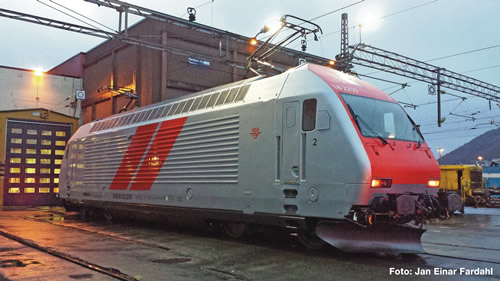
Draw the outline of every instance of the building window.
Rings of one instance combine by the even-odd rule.
[[[21,173],[21,168],[9,168],[9,172],[13,174]]]
[[[66,145],[66,141],[56,141],[55,144],[57,146],[65,146]]]
[[[59,183],[59,178],[54,178],[53,181],[55,183]]]
[[[51,155],[52,150],[50,149],[41,149],[40,153],[43,155]]]
[[[36,145],[37,143],[37,139],[27,139],[26,142],[26,144],[32,145]]]
[[[54,164],[59,165],[63,164],[62,163],[62,159],[54,159]]]
[[[60,169],[56,168],[55,170],[54,168],[54,174],[60,174]]]
[[[55,150],[55,155],[64,155],[64,152],[66,151],[62,150]]]
[[[35,188],[33,187],[26,187],[28,188],[24,188],[24,193],[35,193]]]
[[[51,164],[51,159],[43,158],[40,159],[40,164],[45,164],[43,165],[47,164]]]
[[[65,137],[66,136],[66,132],[62,131],[56,131],[56,136],[59,137]]]
[[[40,174],[49,174],[51,173],[51,169],[49,168],[41,168],[40,170]]]
[[[40,178],[39,181],[39,183],[43,184],[46,183],[51,183],[51,178]]]
[[[15,154],[20,154],[22,153],[22,149],[20,148],[10,148],[10,153]]]
[[[35,158],[26,158],[25,161],[26,164],[36,164],[36,160],[38,159]]]
[[[52,131],[48,130],[42,130],[41,135],[44,136],[52,136]]]
[[[12,128],[11,131],[12,134],[22,134],[22,129],[20,128]]]
[[[36,168],[25,168],[25,173],[28,174],[35,174],[36,172]]]
[[[55,193],[59,193],[59,189],[60,188],[56,187],[54,188],[53,189],[54,194]]]
[[[26,149],[26,154],[35,154],[37,153],[37,149],[29,148]]]
[[[41,145],[52,145],[52,141],[50,140],[43,139],[42,141],[41,139]]]
[[[37,130],[33,129],[28,129],[27,132],[28,135],[37,135]]]
[[[16,144],[22,144],[22,139],[20,138],[11,138],[11,143]]]
[[[34,178],[25,178],[24,181],[24,183],[36,183],[36,179]]]
[[[40,188],[39,189],[39,193],[50,193],[50,187],[42,187]]]
[[[9,183],[20,183],[20,178],[9,178]]]
[[[15,164],[21,163],[21,158],[10,158],[9,162],[12,163],[17,163]]]
[[[11,187],[8,189],[8,193],[20,193],[20,188],[18,187]]]
[[[303,106],[302,127],[303,131],[309,131],[314,130],[315,126],[316,116],[316,107],[317,103],[316,99],[309,99],[304,101]]]

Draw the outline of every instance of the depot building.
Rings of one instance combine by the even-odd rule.
[[[165,15],[161,20],[145,19],[128,28],[127,32],[129,37],[162,45],[164,48],[160,50],[113,40],[107,40],[88,51],[80,52],[48,71],[41,77],[36,77],[28,70],[0,66],[0,81],[10,89],[0,92],[0,97],[11,102],[0,104],[0,161],[4,167],[0,179],[0,206],[31,206],[56,204],[61,160],[68,140],[81,124],[92,122],[122,111],[151,104],[255,76],[254,72],[247,69],[247,59],[257,47],[249,44],[251,38],[173,16]],[[305,62],[328,64],[329,59],[286,48],[282,48],[273,55],[271,63],[279,69],[287,70]],[[77,105],[77,92],[85,92],[85,98]],[[261,74],[273,75],[269,69],[260,69]]]
[[[0,176],[0,188],[4,192],[0,194],[0,200],[3,206],[55,205],[58,192],[58,188],[60,168],[66,145],[70,137],[78,127],[78,118],[55,112],[51,112],[45,109],[26,109],[24,110],[0,111],[0,131],[3,138],[0,138],[0,159],[3,159],[3,172]]]

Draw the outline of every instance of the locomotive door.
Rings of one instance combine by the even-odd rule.
[[[300,103],[297,101],[285,103],[283,106],[282,127],[282,151],[283,155],[282,157],[283,161],[281,167],[281,172],[282,178],[285,184],[291,184],[289,183],[298,184],[299,182],[299,177],[300,173],[299,168],[299,156],[300,134]]]

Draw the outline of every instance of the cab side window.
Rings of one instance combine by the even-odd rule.
[[[316,99],[308,99],[303,102],[302,129],[304,131],[311,131],[315,129],[316,121],[317,102]]]

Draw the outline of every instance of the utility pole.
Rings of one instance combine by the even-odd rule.
[[[335,57],[336,61],[335,68],[343,72],[349,72],[353,65],[350,63],[352,59],[350,52],[349,54],[348,23],[348,14],[344,12],[341,16],[341,35],[340,54]]]
[[[437,117],[438,127],[441,127],[441,86],[440,88],[441,84],[440,75],[442,68],[438,68],[436,69],[437,75],[436,80],[438,81],[436,82],[437,88]]]

